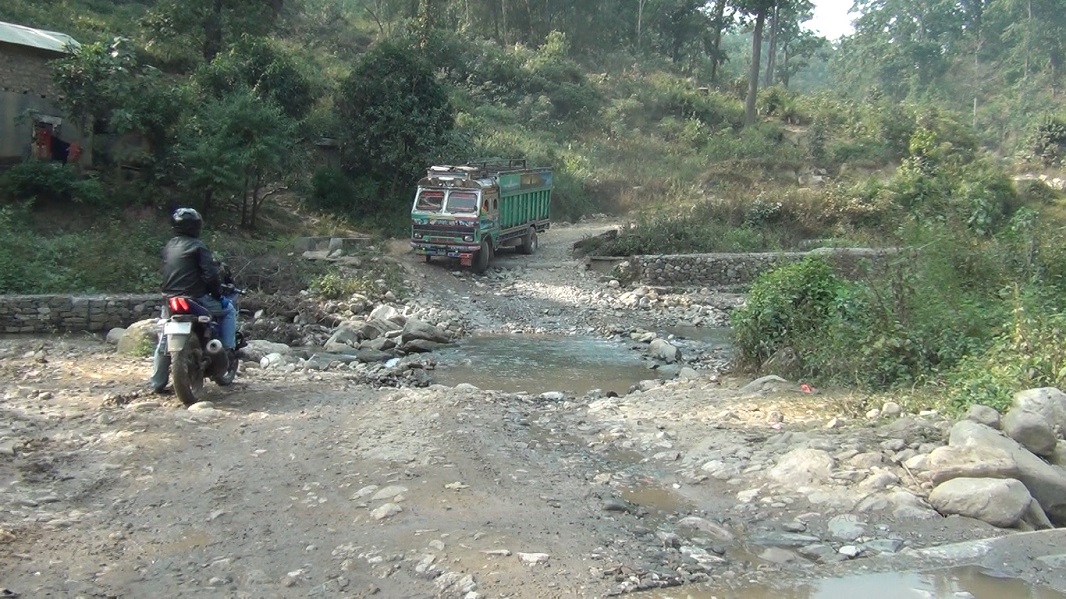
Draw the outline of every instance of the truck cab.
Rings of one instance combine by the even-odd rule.
[[[427,169],[427,175],[419,181],[411,213],[412,222],[411,243],[414,251],[429,261],[435,256],[458,259],[463,266],[472,266],[476,272],[484,272],[499,247],[517,247],[524,253],[535,252],[537,235],[550,227],[549,213],[552,176],[550,169],[525,167],[525,161],[510,161],[504,164],[483,164],[455,166],[433,166]]]

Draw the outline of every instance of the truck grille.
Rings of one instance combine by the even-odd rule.
[[[450,236],[461,237],[474,234],[476,228],[470,227],[443,225],[421,225],[415,224],[413,227],[412,233],[421,233],[424,237]]]

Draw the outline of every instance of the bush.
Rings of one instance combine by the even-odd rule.
[[[309,202],[312,207],[336,213],[345,214],[351,211],[355,204],[355,189],[353,183],[341,170],[330,167],[317,169],[312,177],[311,185],[312,187]]]
[[[103,206],[106,202],[106,196],[99,182],[94,179],[82,179],[73,166],[41,161],[29,161],[15,165],[0,177],[0,194],[14,201],[71,201],[96,206]]]
[[[1034,387],[1063,387],[1066,383],[1066,347],[1062,342],[1066,327],[1066,314],[1057,311],[1055,306],[1024,300],[1016,290],[1014,300],[1015,307],[1012,321],[985,352],[967,357],[951,376],[949,392],[949,406],[960,412],[977,403],[991,406],[1001,411],[1009,410],[1014,393]]]
[[[802,261],[784,266],[760,276],[752,287],[746,304],[732,314],[733,340],[739,364],[757,369],[779,350],[790,348],[802,358],[823,336],[830,321],[840,313],[842,303],[850,293],[850,285],[835,275],[827,262],[818,258],[807,258]]]

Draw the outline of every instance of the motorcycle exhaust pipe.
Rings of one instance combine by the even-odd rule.
[[[206,345],[205,350],[210,354],[218,354],[223,350],[223,346],[221,342],[217,339],[211,339]]]

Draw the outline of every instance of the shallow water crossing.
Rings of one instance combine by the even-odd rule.
[[[1066,599],[1066,595],[1044,587],[1034,586],[1022,580],[1000,577],[980,567],[966,566],[925,571],[894,572],[848,576],[837,578],[798,582],[791,584],[787,581],[772,585],[737,586],[729,589],[678,589],[643,596],[656,599],[839,599],[853,597],[865,599]]]
[[[535,393],[550,391],[566,391],[583,394],[595,389],[625,394],[631,386],[642,380],[662,376],[662,371],[649,370],[641,355],[619,342],[584,336],[540,335],[484,335],[464,339],[455,346],[438,352],[439,363],[434,375],[435,382],[450,386],[466,383],[488,390]]]

